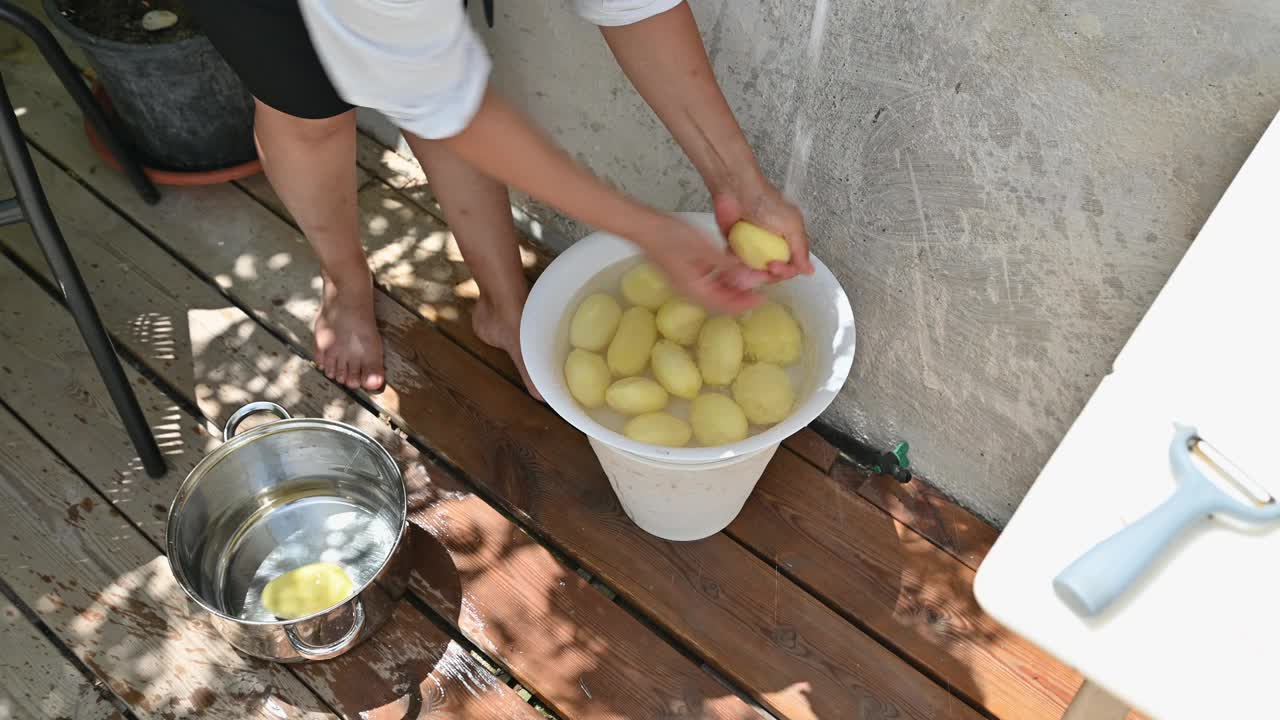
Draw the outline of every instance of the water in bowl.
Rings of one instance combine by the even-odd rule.
[[[591,295],[599,292],[611,295],[624,309],[630,307],[619,290],[621,278],[627,271],[644,262],[644,258],[630,258],[604,268],[584,284],[568,307],[560,323],[556,337],[557,355],[561,369],[571,349],[568,338],[571,319],[581,302]],[[771,300],[787,308],[800,326],[804,339],[801,355],[798,361],[785,369],[792,382],[795,393],[795,407],[799,406],[816,387],[816,352],[810,340],[812,325],[797,311],[786,282],[768,286],[763,292]],[[606,405],[586,412],[592,419],[613,431],[622,434],[628,417],[614,411]],[[689,422],[690,401],[672,395],[666,412]],[[732,395],[729,387],[704,386],[702,391]],[[768,430],[766,426],[750,425],[747,436],[752,436]],[[654,379],[651,367],[647,367],[641,376]],[[696,361],[696,353],[691,346],[690,351]]]

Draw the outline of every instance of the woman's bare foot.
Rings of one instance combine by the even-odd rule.
[[[370,392],[381,392],[385,383],[382,340],[377,330],[374,309],[373,291],[371,279],[366,272],[364,283],[354,282],[340,288],[326,276],[324,283],[321,309],[315,321],[314,332],[316,348],[316,363],[327,377],[352,389],[362,388]]]
[[[534,386],[527,372],[521,351],[519,331],[522,303],[513,310],[500,310],[482,295],[472,312],[472,322],[475,333],[485,343],[506,351],[516,366],[527,389],[533,397],[541,401],[543,398]]]

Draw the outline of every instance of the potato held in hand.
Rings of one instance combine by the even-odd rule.
[[[727,385],[737,376],[741,367],[743,355],[743,339],[742,332],[738,324],[733,318],[726,316],[716,316],[707,321],[703,326],[698,338],[697,351],[698,366],[704,381],[712,385]]]
[[[582,405],[590,410],[604,405],[606,389],[611,379],[609,370],[604,358],[595,353],[575,348],[568,354],[564,370],[566,383],[572,396]]]
[[[614,298],[604,293],[596,293],[585,299],[574,313],[570,327],[570,343],[574,347],[596,352],[602,352],[607,348],[619,324],[622,314],[622,309]]]
[[[742,328],[745,352],[748,358],[784,366],[794,363],[800,357],[802,345],[802,334],[799,326],[789,312],[782,306],[773,302],[766,302],[743,317],[741,324]]]
[[[619,380],[608,387],[605,393],[605,400],[609,407],[623,415],[637,415],[659,411],[667,406],[669,399],[668,392],[658,383],[651,379],[643,377],[632,377]]]
[[[790,379],[784,370],[776,365],[765,363],[757,363],[743,369],[733,384],[732,389],[733,398],[742,409],[750,422],[760,425],[771,425],[785,419],[790,413],[794,403],[794,393]]]
[[[687,351],[678,345],[666,339],[657,341],[652,350],[652,364],[655,377],[668,392],[681,398],[692,399],[696,397],[701,389],[703,380],[695,363]]]
[[[664,303],[671,298],[673,293],[664,276],[652,264],[644,263],[626,272],[621,279],[621,291],[625,299],[631,304],[652,310],[656,310]]]
[[[632,307],[623,314],[617,331],[607,350],[607,365],[616,377],[625,377],[637,375],[643,371],[648,363],[651,350],[657,337],[654,315],[650,310],[642,307]]]
[[[731,227],[729,234],[729,244],[734,253],[750,267],[757,270],[766,270],[770,262],[790,262],[791,254],[789,246],[784,238],[760,227],[745,221],[739,221]]]
[[[688,423],[666,412],[656,412],[638,416],[629,421],[624,428],[624,433],[627,437],[640,442],[669,447],[683,447],[688,443],[692,435],[692,431]]]
[[[702,446],[714,446],[733,443],[746,438],[748,433],[748,421],[742,409],[730,398],[724,395],[713,393],[699,395],[691,404],[690,413],[693,434]]]
[[[681,345],[689,346],[696,342],[700,330],[707,316],[706,310],[700,306],[680,298],[675,298],[664,303],[659,309],[656,315],[656,325],[662,336]]]

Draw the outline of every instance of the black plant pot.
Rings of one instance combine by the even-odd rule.
[[[44,0],[45,11],[55,26],[79,45],[102,85],[123,128],[147,165],[157,168],[181,171],[212,171],[246,163],[257,157],[253,141],[253,101],[248,91],[205,36],[200,35],[166,44],[133,44],[104,39],[85,32],[63,16],[56,0]]]

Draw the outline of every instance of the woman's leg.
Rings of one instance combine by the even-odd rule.
[[[472,318],[474,330],[484,342],[504,350],[511,356],[530,392],[540,398],[528,377],[519,345],[519,325],[529,287],[522,265],[506,187],[473,167],[443,144],[423,140],[405,131],[405,137],[430,179],[434,191],[480,293]]]
[[[321,308],[314,325],[316,363],[328,377],[347,386],[377,392],[384,386],[383,346],[375,324],[372,279],[359,235],[356,187],[356,115],[354,109],[325,119],[304,119],[281,112],[257,100],[255,120],[255,135],[265,172],[275,190],[319,257],[324,281]]]

